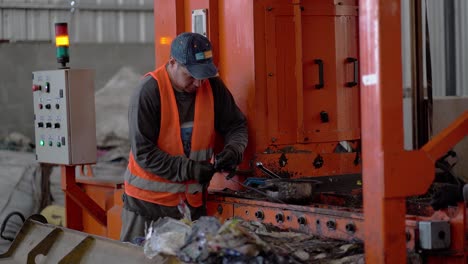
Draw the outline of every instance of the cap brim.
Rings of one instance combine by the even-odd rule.
[[[216,67],[213,63],[208,63],[204,64],[200,64],[186,65],[187,69],[192,76],[193,78],[201,80],[201,79],[205,79],[215,77],[218,73],[218,71]]]

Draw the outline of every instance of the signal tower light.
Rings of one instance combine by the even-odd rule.
[[[56,50],[56,54],[57,62],[61,64],[62,68],[66,68],[66,65],[69,61],[69,51],[68,53],[69,43],[68,28],[67,23],[55,23],[55,34]]]

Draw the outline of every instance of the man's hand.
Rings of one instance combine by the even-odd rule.
[[[206,161],[193,161],[192,168],[192,172],[193,178],[199,182],[201,184],[206,184],[210,182],[215,172],[215,170],[212,164]]]
[[[237,152],[230,146],[226,146],[223,151],[216,155],[215,160],[214,167],[216,171],[225,171],[230,172],[235,171],[236,167],[240,161]]]

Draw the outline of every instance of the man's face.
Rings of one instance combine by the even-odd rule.
[[[197,88],[201,86],[203,81],[206,81],[204,80],[198,80],[192,77],[185,66],[181,64],[176,61],[174,61],[172,76],[172,84],[176,87],[173,87],[177,90],[185,92],[190,93],[196,92]]]

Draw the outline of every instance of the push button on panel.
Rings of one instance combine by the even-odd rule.
[[[54,126],[54,128],[60,128],[60,123],[55,123]]]
[[[45,105],[46,109],[51,109],[51,105],[49,104],[47,104]]]
[[[36,91],[40,91],[41,90],[41,86],[39,85],[33,85],[32,87],[32,91],[35,92]]]
[[[38,125],[39,129],[40,128],[44,127],[44,123],[43,122],[39,122]]]
[[[52,128],[52,123],[48,122],[46,124],[46,128]]]
[[[46,82],[45,87],[45,92],[49,93],[50,91],[50,83],[48,82]]]

